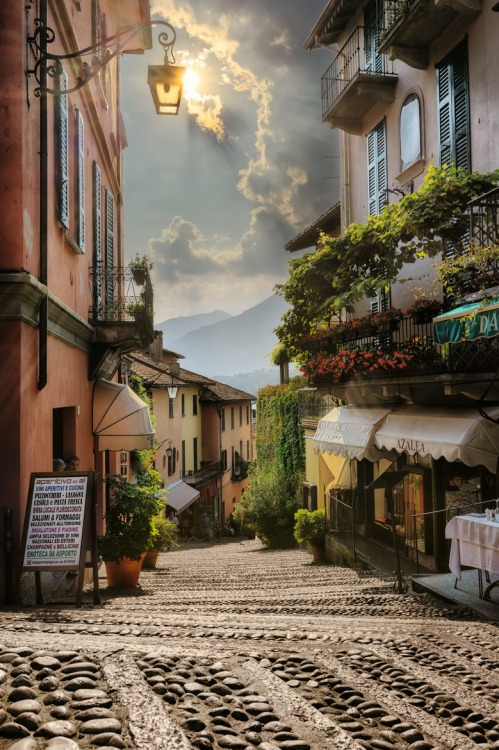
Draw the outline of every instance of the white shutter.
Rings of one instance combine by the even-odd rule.
[[[56,99],[56,161],[57,197],[57,216],[60,222],[69,230],[69,151],[68,142],[69,132],[68,109],[68,102],[67,95],[58,95]],[[59,77],[59,90],[66,90],[67,86],[67,75],[63,70]]]
[[[77,152],[77,242],[83,253],[85,249],[85,161],[84,138],[84,123],[81,113],[76,109]]]

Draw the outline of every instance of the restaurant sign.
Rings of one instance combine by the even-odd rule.
[[[499,302],[495,300],[492,304],[474,303],[463,305],[433,319],[435,341],[440,344],[451,343],[457,343],[463,341],[470,341],[480,338],[490,338],[499,335]]]

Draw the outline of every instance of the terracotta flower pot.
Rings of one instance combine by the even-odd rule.
[[[105,561],[107,579],[109,588],[132,588],[138,585],[143,558],[137,561],[124,558],[118,563]]]
[[[309,550],[313,557],[316,564],[324,563],[326,558],[325,555],[325,542],[314,543],[316,542],[309,542]]]
[[[156,549],[152,549],[147,551],[142,564],[142,568],[149,569],[155,569],[156,567],[158,556],[160,551]]]

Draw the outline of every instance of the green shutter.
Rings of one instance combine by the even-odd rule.
[[[105,195],[105,257],[106,301],[106,306],[110,312],[114,301],[114,276],[113,272],[114,266],[114,197],[110,191],[106,190]]]
[[[58,95],[56,99],[56,161],[57,197],[57,216],[60,222],[69,230],[69,156],[68,135],[69,131],[68,112],[68,102],[67,95]],[[59,77],[59,89],[64,91],[67,87],[67,75],[63,70]]]
[[[382,210],[385,205],[387,182],[386,127],[385,120],[382,120],[367,136],[368,185],[368,205],[369,215],[378,215]]]
[[[95,270],[94,279],[94,305],[100,310],[102,306],[102,233],[101,228],[102,224],[101,175],[101,171],[99,165],[94,160],[93,165],[93,265]]]
[[[80,112],[76,109],[77,159],[77,242],[83,253],[85,249],[85,163],[84,140],[84,124],[82,116]]]
[[[452,163],[467,170],[471,169],[470,148],[469,103],[467,49],[467,43],[465,38],[452,52],[448,57],[437,66],[437,94],[439,145],[439,160],[441,165]]]

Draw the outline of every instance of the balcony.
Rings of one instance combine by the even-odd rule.
[[[182,473],[182,480],[186,483],[193,486],[198,486],[223,475],[225,471],[222,462],[208,462],[206,463],[202,462],[202,467],[196,471],[188,471]]]
[[[101,266],[90,268],[90,281],[94,303],[89,309],[89,321],[95,330],[94,343],[113,348],[119,347],[124,352],[148,345],[154,339],[153,310],[153,289],[148,271],[143,271],[141,278],[137,277],[131,268],[109,268]]]
[[[481,0],[425,0],[384,0],[383,12],[383,29],[380,35],[379,52],[388,56],[390,60],[398,59],[412,67],[423,70],[427,68],[429,63],[429,47],[449,26],[456,19],[460,17],[471,18],[482,10]]]
[[[492,338],[439,345],[434,341],[432,320],[420,321],[406,314],[392,329],[358,337],[353,333],[340,342],[325,341],[309,352],[313,364],[308,377],[309,385],[317,387],[319,396],[327,392],[329,398],[347,400],[351,403],[374,404],[389,402],[452,404],[455,397],[463,395],[473,401],[481,398],[490,382],[490,373],[494,373],[499,365],[499,335]],[[488,394],[488,398],[497,398],[498,388]],[[326,363],[321,364],[321,356],[328,359]]]
[[[397,77],[393,72],[393,65],[383,55],[373,55],[373,62],[366,61],[366,43],[369,44],[369,40],[365,40],[364,27],[357,27],[351,35],[321,79],[322,105],[322,120],[331,126],[355,134],[361,134],[363,129],[363,118],[377,102],[394,102]]]

